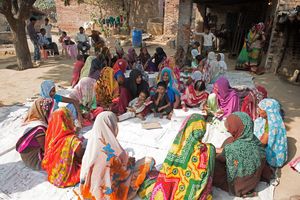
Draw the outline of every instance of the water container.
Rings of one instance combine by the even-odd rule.
[[[142,45],[142,31],[137,29],[134,29],[132,32],[132,46],[135,47],[141,47]]]

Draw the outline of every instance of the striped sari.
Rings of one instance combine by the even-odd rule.
[[[167,156],[157,177],[155,178],[151,177],[151,173],[144,182],[139,191],[139,196],[144,199],[166,200],[177,199],[212,199],[211,190],[212,192],[212,182],[215,158],[215,149],[213,145],[209,144],[205,144],[201,142],[206,130],[206,123],[203,117],[198,114],[193,114],[185,120],[169,151]]]

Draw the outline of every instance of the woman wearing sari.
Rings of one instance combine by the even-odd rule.
[[[66,108],[62,108],[57,110],[53,113],[49,122],[48,128],[46,133],[45,146],[45,153],[44,158],[42,162],[42,168],[47,172],[48,176],[47,178],[49,182],[58,187],[67,187],[76,185],[80,179],[80,165],[84,150],[82,147],[82,141],[78,137],[75,132],[75,128],[71,114]]]
[[[98,115],[91,131],[87,133],[88,141],[86,150],[82,162],[82,166],[80,176],[80,188],[81,194],[79,195],[80,199],[90,199],[99,200],[103,199],[118,200],[122,200],[133,199],[148,173],[154,167],[155,161],[151,158],[144,158],[135,162],[134,158],[129,156],[119,143],[117,139],[118,131],[117,118],[114,113],[106,111]]]
[[[215,93],[215,98],[210,97],[208,98],[210,102],[209,101],[208,108],[209,110],[213,110],[217,112],[216,115],[220,118],[224,118],[228,117],[232,113],[240,110],[240,100],[238,95],[236,91],[230,87],[229,82],[225,77],[221,77],[215,82],[213,92],[210,96]],[[210,108],[209,105],[213,105],[213,108]],[[216,108],[216,105],[218,105],[218,108]]]
[[[184,111],[187,111],[187,107],[202,107],[203,109],[203,105],[206,104],[207,99],[209,94],[205,91],[206,87],[205,86],[205,82],[199,80],[194,83],[189,85],[185,90],[184,94],[181,97],[181,104]]]
[[[196,200],[201,199],[212,199],[212,187],[215,156],[215,149],[213,145],[201,143],[201,141],[206,131],[206,123],[202,115],[197,114],[193,114],[185,120],[170,149],[159,173],[158,176],[150,176],[154,173],[151,173],[147,178],[139,190],[139,196],[143,199],[163,200],[184,199],[192,199]]]
[[[113,100],[119,97],[119,85],[117,81],[114,77],[114,70],[110,67],[106,67],[101,71],[100,76],[100,78],[98,79],[95,87],[97,104],[98,105],[104,108],[107,108],[112,104]]]
[[[222,53],[218,53],[216,57],[216,60],[213,60],[210,65],[211,73],[211,79],[210,83],[215,83],[218,78],[223,75],[224,75],[227,70],[227,65],[225,61],[225,55]]]
[[[142,79],[142,73],[137,69],[133,69],[130,73],[129,77],[126,81],[125,86],[127,88],[131,95],[132,99],[138,97],[141,91],[149,91],[149,85],[146,81]]]
[[[254,133],[260,140],[266,149],[266,154],[267,162],[270,166],[275,168],[283,166],[287,160],[288,156],[288,150],[286,130],[280,111],[280,104],[275,99],[265,98],[258,104],[260,117],[255,120],[254,125]]]
[[[23,134],[16,144],[16,149],[20,154],[23,161],[25,165],[35,170],[41,170],[41,164],[44,154],[45,135],[48,125],[48,121],[50,116],[54,109],[54,100],[50,98],[44,98],[40,97],[35,101],[29,110],[26,117],[25,116],[24,123],[22,128]]]
[[[147,48],[146,47],[142,47],[140,50],[140,55],[139,53],[138,59],[141,63],[143,67],[144,67],[147,62],[151,57],[149,53],[148,52]]]
[[[153,55],[146,65],[146,71],[155,72],[159,71],[160,69],[160,67],[163,62],[167,57],[166,53],[164,52],[163,48],[159,47],[157,47],[156,50],[155,54]]]
[[[213,183],[217,187],[229,192],[236,196],[243,197],[251,196],[256,194],[254,191],[260,180],[265,163],[265,152],[260,142],[253,133],[253,122],[249,116],[245,113],[239,112],[235,112],[228,117],[225,122],[225,126],[227,130],[232,136],[232,137],[226,140],[224,147],[216,150],[218,154],[216,160]]]
[[[132,69],[137,60],[137,56],[138,57],[134,48],[129,48],[128,51],[128,55],[127,53],[126,59],[128,63],[128,67],[131,69]]]
[[[92,63],[92,61],[97,57],[95,56],[88,56],[86,60],[85,59],[85,63],[82,69],[81,68],[80,79],[81,79],[85,77],[88,77],[89,75]]]
[[[264,23],[260,23],[253,26],[245,39],[244,45],[241,51],[237,60],[237,62],[236,69],[241,70],[249,70],[256,71],[256,70],[259,65],[261,61],[261,53],[265,39],[264,32],[263,33],[264,27],[265,29]]]
[[[178,89],[178,86],[177,81],[174,77],[173,73],[171,69],[167,67],[165,67],[161,72],[158,83],[159,82],[165,82],[165,83],[167,86],[167,94],[169,98],[170,102],[175,109],[179,107],[180,105],[180,93]]]

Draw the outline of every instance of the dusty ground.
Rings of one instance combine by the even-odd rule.
[[[39,92],[39,87],[41,82],[46,79],[53,79],[57,84],[68,86],[71,78],[73,60],[66,59],[61,57],[57,59],[51,58],[47,60],[38,68],[29,69],[24,71],[19,71],[15,70],[16,60],[14,56],[0,56],[0,105],[7,106],[25,102],[27,98],[29,98]],[[300,129],[300,87],[292,85],[275,76],[271,72],[260,76],[255,77],[255,82],[266,87],[269,93],[269,96],[280,100],[286,113],[286,124],[288,131],[289,153],[289,161],[294,158],[300,155],[300,135],[298,130]],[[293,171],[286,165],[280,171],[281,178],[280,183],[275,192],[275,200],[286,200],[295,195],[300,195],[300,175]],[[173,49],[166,48],[166,53],[171,56],[174,52]],[[149,50],[151,54],[154,52],[156,45],[150,45]],[[232,68],[234,61],[230,61],[230,68]]]

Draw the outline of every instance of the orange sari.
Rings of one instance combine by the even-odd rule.
[[[48,176],[48,181],[58,187],[67,187],[76,185],[80,179],[80,164],[76,162],[75,157],[75,152],[81,144],[81,140],[75,135],[75,129],[71,115],[69,111],[65,107],[57,110],[53,113],[49,122],[48,128],[46,132],[45,147],[45,153],[44,158],[42,162],[42,168],[47,172]]]

